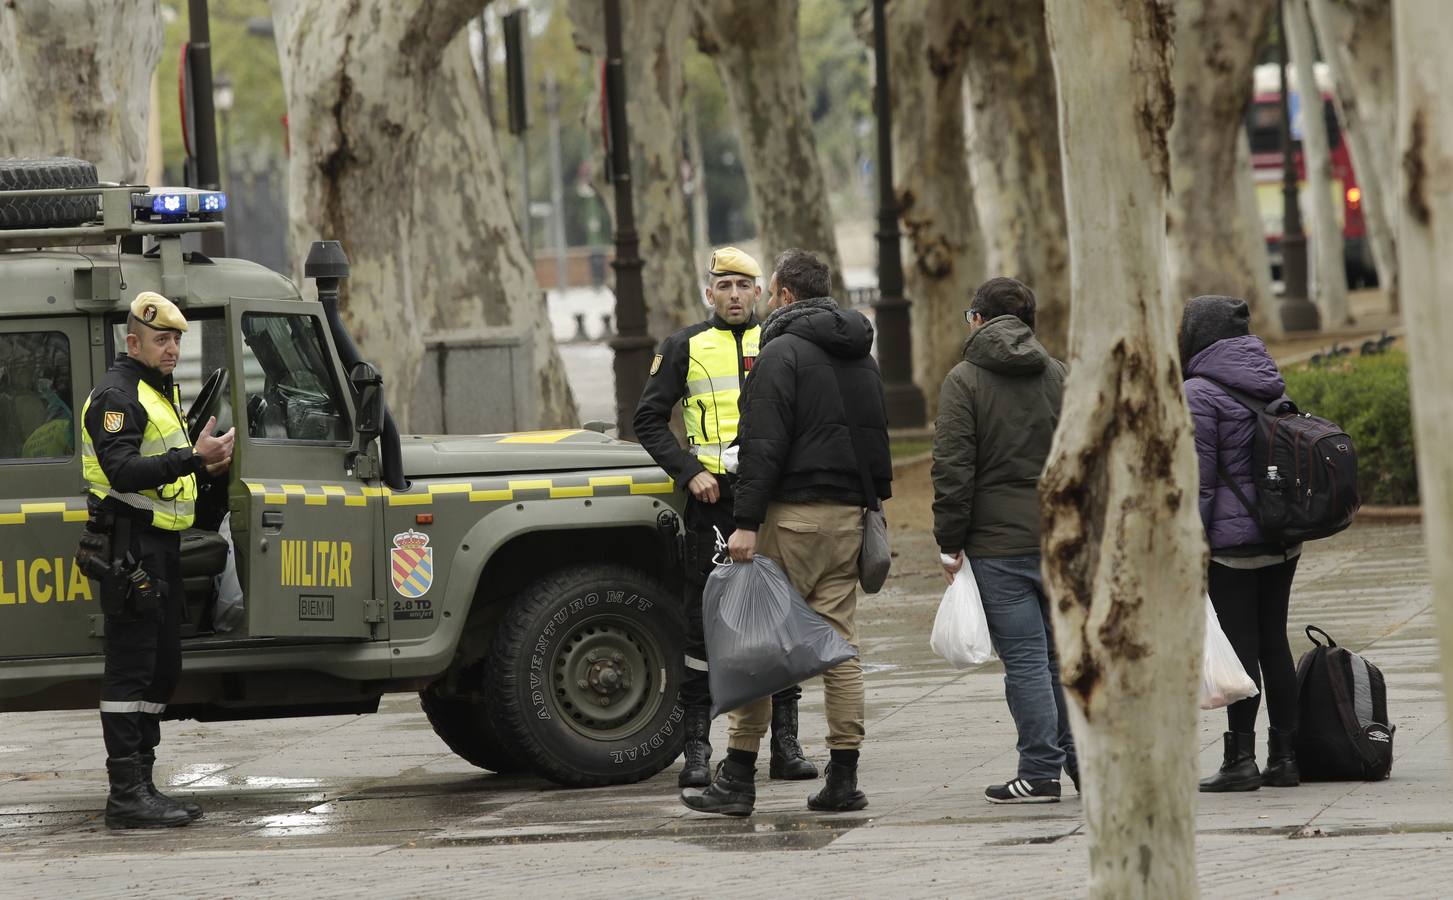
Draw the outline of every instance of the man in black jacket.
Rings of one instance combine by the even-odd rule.
[[[679,694],[685,716],[686,740],[678,786],[703,787],[710,783],[709,764],[712,749],[709,740],[711,702],[702,615],[703,592],[707,578],[725,553],[724,542],[733,530],[732,473],[725,450],[738,438],[739,395],[757,356],[761,329],[755,315],[761,271],[754,258],[733,246],[715,250],[708,266],[705,299],[714,311],[707,320],[676,331],[662,343],[632,422],[638,439],[652,457],[687,492],[684,609],[686,621],[685,674]],[[770,773],[772,778],[816,779],[817,768],[805,758],[797,736],[799,687],[794,685],[774,694]],[[669,425],[676,406],[681,406],[688,447],[681,448]]]
[[[892,475],[881,374],[871,354],[874,330],[862,313],[840,309],[831,297],[828,267],[807,251],[792,249],[779,256],[770,284],[769,316],[763,324],[760,353],[741,400],[742,418],[738,433],[740,459],[734,511],[735,527],[727,546],[734,562],[750,561],[758,551],[780,563],[796,591],[850,643],[857,646],[855,622],[857,571],[865,499],[860,464],[865,466],[879,499],[889,498]],[[842,811],[863,809],[868,801],[856,785],[859,748],[864,736],[864,697],[861,665],[856,657],[823,673],[831,755],[825,788],[807,800],[811,810]],[[682,801],[693,810],[739,816],[749,815],[755,803],[755,760],[770,718],[770,702],[764,698],[731,713],[727,757],[709,788],[683,791]]]

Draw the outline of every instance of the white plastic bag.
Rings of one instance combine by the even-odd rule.
[[[1206,626],[1203,665],[1203,676],[1199,697],[1200,708],[1205,710],[1221,708],[1236,702],[1256,695],[1259,690],[1240,662],[1233,647],[1221,628],[1209,594],[1205,603]]]
[[[232,631],[241,626],[244,613],[244,597],[236,567],[236,553],[232,537],[229,512],[223,519],[217,531],[227,542],[227,552],[225,568],[221,575],[215,577],[214,582],[218,595],[213,617],[214,630],[219,633]]]
[[[945,592],[934,623],[930,644],[932,650],[956,668],[982,664],[992,658],[993,650],[991,638],[979,591],[968,561],[964,558],[962,566]],[[941,554],[941,560],[948,565],[954,560]]]

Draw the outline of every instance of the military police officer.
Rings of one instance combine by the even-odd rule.
[[[705,301],[714,310],[707,320],[672,333],[662,344],[633,420],[636,437],[661,467],[689,492],[686,510],[686,676],[679,696],[685,709],[686,742],[684,764],[679,779],[680,787],[702,787],[710,784],[710,698],[702,618],[702,598],[706,580],[717,561],[726,560],[726,544],[734,528],[729,448],[737,436],[739,393],[757,355],[760,327],[754,312],[760,293],[761,269],[752,257],[733,246],[714,251],[707,271]],[[804,756],[797,738],[799,687],[793,686],[773,696],[770,776],[774,778],[815,779],[818,771]],[[688,446],[682,448],[669,428],[672,410],[681,404]]]
[[[184,594],[180,570],[180,532],[193,522],[199,474],[218,475],[230,465],[235,430],[214,438],[215,416],[191,446],[172,374],[178,361],[181,337],[189,325],[178,307],[158,293],[142,292],[132,302],[127,320],[126,350],[94,387],[83,408],[83,469],[91,512],[87,538],[109,535],[106,552],[89,554],[102,558],[101,598],[105,617],[105,666],[101,689],[100,710],[110,786],[104,821],[111,829],[185,825],[203,815],[198,805],[161,795],[151,778],[162,718],[181,670],[179,625]],[[97,548],[82,541],[82,554]]]

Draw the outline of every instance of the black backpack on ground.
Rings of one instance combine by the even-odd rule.
[[[1361,656],[1337,645],[1322,629],[1309,625],[1305,631],[1316,647],[1303,655],[1297,665],[1299,724],[1294,745],[1301,777],[1303,781],[1383,780],[1391,775],[1394,726],[1388,722],[1385,682],[1381,671]],[[1318,633],[1328,642],[1325,646],[1312,635]]]
[[[1269,402],[1250,396],[1211,379],[1206,379],[1257,416],[1252,462],[1253,479],[1257,489],[1256,504],[1252,504],[1222,466],[1217,468],[1222,479],[1252,516],[1269,542],[1288,544],[1328,537],[1349,526],[1361,504],[1357,491],[1357,459],[1352,440],[1337,424],[1300,411],[1286,395]]]

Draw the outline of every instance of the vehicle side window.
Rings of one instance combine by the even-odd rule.
[[[253,438],[348,443],[352,437],[344,402],[328,359],[320,321],[313,316],[269,313],[247,313],[242,318],[247,404],[247,429]]]
[[[74,402],[70,342],[62,332],[0,333],[0,463],[71,459],[76,452]]]

